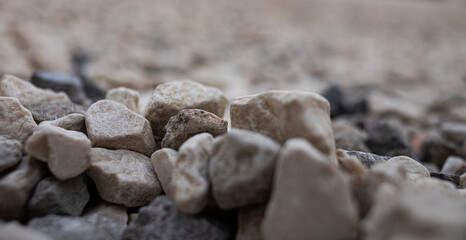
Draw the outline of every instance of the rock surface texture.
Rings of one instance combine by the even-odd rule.
[[[64,73],[44,72],[37,72],[33,74],[31,79],[31,83],[40,88],[47,89],[51,89],[58,92],[65,92],[72,101],[76,103],[82,103],[86,98],[83,87],[81,81],[78,76],[69,75]]]
[[[155,171],[158,179],[166,195],[172,197],[172,180],[174,172],[178,159],[178,155],[176,151],[170,148],[164,148],[155,152],[151,157],[151,161]]]
[[[127,88],[121,87],[113,89],[112,89],[108,91],[106,95],[106,99],[114,101],[120,103],[124,105],[129,109],[137,113],[139,113],[139,94],[138,92]]]
[[[32,133],[34,129],[37,125],[34,120],[31,112],[22,106],[18,99],[11,97],[0,97],[0,135],[1,135],[7,138],[15,139],[23,143]]]
[[[9,139],[2,136],[0,136],[0,174],[2,174],[4,170],[6,170],[16,165],[20,162],[22,155],[22,151],[23,147],[22,144],[18,141],[13,139]]]

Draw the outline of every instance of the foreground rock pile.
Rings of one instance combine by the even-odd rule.
[[[231,129],[222,117],[227,106],[227,99],[220,90],[190,81],[177,81],[158,85],[147,106],[139,106],[138,92],[124,88],[111,89],[106,95],[106,99],[98,101],[80,85],[79,79],[55,73],[36,73],[30,82],[8,75],[4,76],[0,84],[0,222],[0,239],[267,239],[466,239],[466,123],[450,121],[436,127],[434,131],[422,131],[418,134],[409,133],[397,117],[371,113],[365,106],[365,99],[354,97],[342,107],[330,97],[302,91],[274,91],[232,99],[230,108]]]

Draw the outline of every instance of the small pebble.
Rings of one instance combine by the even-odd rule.
[[[399,166],[405,170],[407,174],[407,179],[410,181],[416,181],[423,178],[429,178],[430,176],[429,171],[420,163],[411,158],[404,156],[397,156],[399,157],[394,157],[388,160],[384,165],[386,167]]]
[[[86,99],[81,81],[78,76],[69,75],[64,73],[48,72],[35,72],[31,78],[31,83],[40,88],[51,89],[58,92],[62,91],[66,93],[71,100],[76,103],[81,103]]]
[[[52,238],[38,231],[33,230],[23,225],[22,225],[15,221],[7,222],[0,221],[0,239],[3,240],[52,240]]]
[[[114,101],[120,103],[124,105],[129,109],[137,113],[139,113],[139,94],[138,92],[131,89],[126,88],[122,87],[118,87],[120,88],[115,88],[108,91],[106,95],[106,99]]]
[[[44,121],[39,124],[40,125],[50,125],[62,128],[68,130],[76,131],[81,132],[86,134],[85,115],[77,113],[73,113],[51,121]]]
[[[172,197],[172,179],[175,167],[178,159],[178,155],[176,151],[170,148],[164,148],[157,151],[152,154],[151,159],[152,163],[158,179],[166,195]]]
[[[18,99],[11,97],[0,97],[0,135],[11,139],[15,139],[23,143],[24,143],[29,136],[33,133],[34,129],[37,125],[33,118],[31,112],[22,106]]]
[[[448,174],[461,175],[466,172],[466,162],[463,158],[455,156],[449,156],[446,161],[442,167],[441,172],[444,173]]]
[[[45,121],[52,121],[70,114],[76,113],[85,114],[84,108],[82,106],[67,102],[65,103],[55,102],[50,103],[37,103],[28,105],[28,110],[32,113],[34,120],[38,123]]]
[[[22,155],[23,146],[22,145],[19,141],[13,139],[9,139],[2,136],[0,136],[0,175],[6,170],[15,166],[20,162]]]

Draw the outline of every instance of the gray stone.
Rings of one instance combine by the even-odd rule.
[[[266,208],[266,204],[262,204],[260,205],[255,205],[243,208],[238,209],[238,229],[236,237],[236,240],[259,240],[263,239],[262,234],[262,224]]]
[[[463,189],[466,189],[466,173],[465,173],[461,175],[460,178],[459,187]]]
[[[35,72],[31,79],[31,83],[38,87],[46,89],[51,89],[58,92],[62,91],[66,93],[72,101],[77,103],[81,103],[86,99],[81,81],[78,76],[69,75],[64,73],[48,72]]]
[[[442,173],[451,174],[461,175],[466,172],[466,162],[463,158],[455,156],[449,156],[446,161],[442,167],[441,171]]]
[[[0,240],[53,240],[50,237],[38,231],[33,230],[26,227],[26,226],[22,225],[17,222],[14,221],[10,222],[4,222],[0,221]]]
[[[369,152],[369,148],[364,144],[367,139],[367,134],[358,129],[354,126],[348,122],[342,121],[336,121],[331,123],[333,128],[336,147],[337,148],[348,150],[356,151]]]
[[[440,131],[441,131],[443,137],[448,140],[456,143],[460,145],[466,142],[466,124],[461,122],[443,122],[440,127]]]
[[[6,170],[16,165],[20,162],[22,155],[22,151],[23,147],[21,143],[21,142],[18,141],[13,139],[9,139],[2,136],[0,136],[0,174],[1,174]]]
[[[370,168],[377,163],[384,162],[388,161],[391,157],[387,156],[380,156],[378,155],[365,152],[353,151],[347,151],[340,149],[337,151],[341,151],[350,156],[353,156],[357,158],[366,168]]]
[[[0,135],[11,139],[15,139],[23,143],[25,142],[27,138],[31,135],[37,125],[34,120],[32,115],[30,111],[23,107],[17,98],[9,97],[0,97]]]
[[[172,180],[174,172],[178,158],[178,155],[176,151],[170,148],[164,148],[157,151],[151,156],[151,160],[158,179],[166,195],[172,197]]]
[[[45,121],[52,121],[70,114],[75,113],[85,114],[84,108],[82,106],[74,104],[75,103],[65,102],[64,103],[60,102],[44,103],[38,102],[40,103],[35,103],[27,106],[28,110],[30,110],[33,116],[34,120],[38,123]]]
[[[85,115],[77,113],[73,113],[71,114],[70,114],[52,121],[44,121],[39,124],[40,125],[46,125],[46,124],[55,126],[69,130],[81,132],[86,133],[85,119]]]
[[[85,218],[96,223],[99,227],[101,229],[108,233],[110,233],[114,236],[120,237],[127,226],[128,220],[127,208],[121,205],[114,204],[103,202],[101,202],[87,211],[82,217]],[[101,224],[105,222],[107,224]]]
[[[137,113],[139,113],[139,93],[136,91],[123,87],[118,87],[120,88],[115,88],[108,91],[106,95],[106,99],[118,102],[124,105],[129,109]]]

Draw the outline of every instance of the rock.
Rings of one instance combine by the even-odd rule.
[[[99,147],[111,149],[125,149],[141,153],[150,156],[155,150],[155,141],[152,135],[152,131],[149,122],[140,115],[128,109],[122,104],[109,100],[101,100],[90,106],[86,114],[86,125],[88,135],[92,143],[93,147]]]
[[[196,82],[186,80],[184,81],[174,81],[158,85],[155,89],[153,94],[144,112],[144,117],[149,120],[155,136],[162,137],[163,133],[162,129],[167,123],[171,117],[176,115],[181,109],[201,109],[212,113],[220,117],[223,117],[227,102],[226,98],[222,92],[218,89],[213,87],[208,87]]]
[[[286,143],[278,159],[274,180],[274,187],[271,198],[268,204],[262,228],[264,239],[356,239],[358,232],[358,219],[356,206],[352,201],[349,186],[344,177],[333,164],[329,156],[323,153],[302,139],[290,139]]]
[[[18,99],[11,97],[0,97],[0,135],[8,138],[15,139],[23,143],[25,142],[27,138],[31,135],[37,125],[34,120],[31,112],[22,106]]]
[[[440,126],[440,130],[442,134],[443,137],[448,140],[456,143],[459,145],[463,144],[466,140],[466,125],[465,123],[457,122],[443,122]]]
[[[446,161],[442,167],[441,172],[443,173],[450,174],[461,175],[466,172],[466,161],[462,158],[454,156],[449,156]]]
[[[362,163],[357,157],[349,155],[346,151],[339,149],[336,151],[337,155],[338,166],[345,171],[350,174],[356,176],[363,176],[367,171],[365,167]]]
[[[350,123],[343,121],[333,121],[332,124],[334,135],[336,147],[337,148],[348,150],[367,152],[371,152],[365,144],[365,142],[367,139],[367,134],[358,129]]]
[[[0,218],[6,220],[20,219],[24,217],[25,208],[30,195],[34,187],[40,180],[46,176],[47,172],[45,166],[36,160],[25,155],[22,159],[20,164],[12,171],[0,179],[0,201]]]
[[[69,75],[64,73],[46,72],[35,72],[31,79],[31,83],[40,88],[51,89],[57,92],[64,91],[72,101],[76,103],[81,103],[85,100],[85,96],[83,88],[81,81],[78,76]]]
[[[209,188],[208,171],[209,149],[212,146],[213,138],[209,133],[201,133],[189,139],[180,147],[173,177],[172,178],[172,192],[173,198],[180,211],[184,213],[193,214],[201,212],[208,202],[208,194]]]
[[[124,87],[120,87],[118,88],[112,89],[108,91],[106,95],[106,99],[114,101],[120,103],[124,105],[129,109],[137,113],[139,113],[139,93],[136,91]]]
[[[90,161],[91,144],[86,135],[80,132],[72,131],[50,125],[41,125],[36,128],[33,135],[28,140],[25,147],[26,152],[37,159],[48,163],[48,167],[54,176],[61,180],[63,180],[75,177],[82,173],[88,168]]]
[[[322,96],[329,102],[330,106],[330,114],[332,118],[336,117],[344,113],[345,112],[342,105],[344,100],[343,92],[340,86],[336,85],[331,85],[333,86],[330,86],[322,92]]]
[[[297,91],[271,91],[266,93],[235,98],[230,108],[231,122],[232,127],[258,132],[272,138],[283,144],[288,138],[304,138],[317,147],[322,152],[329,155],[332,162],[336,165],[335,146],[330,118],[330,107],[328,102],[324,98],[317,94],[311,92]]]
[[[172,197],[172,179],[174,172],[175,167],[178,159],[178,155],[176,151],[170,148],[164,148],[155,152],[151,157],[151,161],[158,179],[166,195]]]
[[[74,113],[70,114],[52,121],[44,121],[39,124],[42,125],[50,125],[62,128],[68,130],[76,131],[86,133],[85,116],[85,115],[77,113]]]
[[[459,184],[459,188],[466,189],[466,173],[462,174],[460,177]]]
[[[227,134],[216,138],[210,152],[209,175],[211,181],[213,196],[218,206],[223,209],[231,209],[268,201],[271,192],[275,163],[280,147],[280,145],[271,139],[263,135],[245,130],[237,129],[233,129]]]
[[[22,155],[22,151],[23,147],[21,143],[18,141],[14,139],[9,139],[2,136],[0,136],[0,175],[6,170],[16,165],[20,162]]]
[[[338,149],[338,151],[347,155],[356,157],[366,168],[370,168],[377,163],[384,162],[388,161],[391,157],[385,156],[380,156],[378,155],[365,152],[353,151],[348,151],[340,149]]]
[[[1,82],[0,87],[0,96],[10,97],[14,97],[18,99],[21,104],[27,108],[30,105],[37,103],[52,103],[57,102],[61,103],[70,102],[70,100],[66,94],[62,92],[58,93],[47,89],[41,89],[36,87],[29,82],[23,80],[11,75],[4,75]]]
[[[213,239],[218,240],[233,238],[232,233],[222,224],[214,219],[201,215],[192,216],[183,214],[179,212],[176,205],[173,200],[166,196],[159,196],[154,199],[150,205],[141,208],[135,221],[132,221],[122,236],[122,240],[151,239],[182,239],[205,240]]]
[[[62,215],[80,216],[90,198],[89,192],[85,183],[84,178],[80,176],[70,179],[64,181],[60,181],[54,177],[51,176],[42,180],[36,187],[28,204],[29,213],[29,217],[33,218],[36,217],[40,217],[52,214]]]
[[[227,132],[228,122],[209,112],[198,109],[183,109],[175,116],[171,117],[164,129],[165,135],[162,142],[162,148],[171,148],[176,150],[188,139],[197,134],[205,132],[209,133],[215,137],[216,136],[221,135]]]
[[[263,239],[261,229],[262,225],[262,221],[265,213],[266,205],[256,205],[238,209],[238,231],[236,236],[236,240],[259,240]]]
[[[435,178],[443,180],[451,183],[456,186],[458,186],[461,184],[460,181],[460,176],[458,175],[444,173],[434,172],[430,172],[430,176],[433,178]]]
[[[45,121],[50,121],[58,119],[73,113],[85,114],[84,108],[82,106],[67,102],[65,103],[55,102],[50,103],[35,103],[28,106],[28,110],[30,110],[33,116],[34,120],[38,123]]]
[[[83,217],[95,223],[99,224],[99,228],[112,235],[116,237],[112,239],[119,239],[123,233],[124,229],[127,227],[128,219],[127,208],[123,206],[104,202],[101,202],[95,206],[85,213]],[[101,223],[106,223],[102,225]]]
[[[397,156],[399,157],[394,157],[388,160],[384,165],[386,167],[392,167],[396,165],[399,166],[405,170],[407,174],[407,179],[411,181],[417,181],[418,179],[425,178],[429,178],[430,176],[429,171],[420,163],[411,158],[404,156]]]
[[[440,169],[448,157],[452,155],[458,155],[458,151],[453,144],[449,143],[439,136],[427,136],[422,145],[422,156],[421,160],[424,162],[430,162],[436,164]]]
[[[4,222],[0,221],[0,240],[51,240],[53,239],[48,236],[41,233],[41,232],[30,229],[25,226],[22,225],[17,222],[11,221],[13,222]]]
[[[368,102],[367,98],[369,89],[369,87],[363,86],[359,86],[351,88],[343,88],[338,85],[333,85],[325,89],[321,95],[329,101],[331,109],[331,118],[337,117],[344,114],[348,114],[363,113],[368,110]]]
[[[94,181],[100,196],[106,201],[114,203],[122,204],[128,207],[135,207],[145,205],[151,202],[155,196],[161,194],[162,190],[150,161],[150,159],[142,154],[126,150],[111,150],[100,148],[93,148],[91,156],[91,164],[86,173]]]

